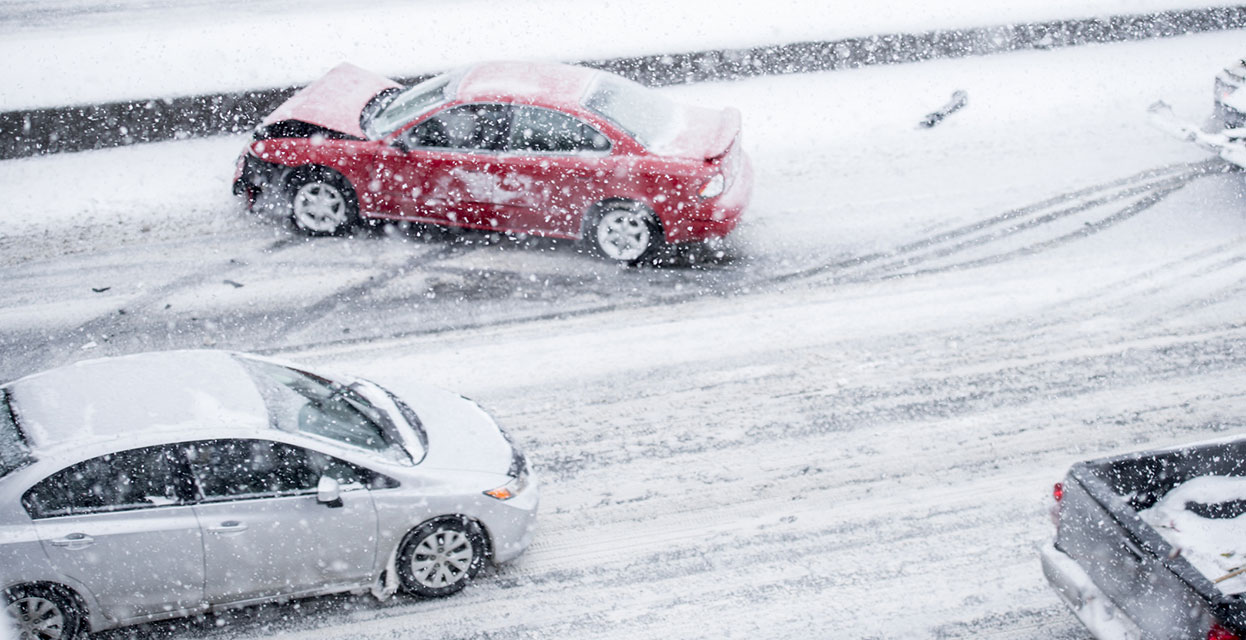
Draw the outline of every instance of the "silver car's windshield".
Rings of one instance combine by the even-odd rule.
[[[240,360],[255,380],[268,409],[272,425],[278,429],[320,437],[381,454],[395,462],[411,463],[411,459],[389,417],[350,387],[310,373],[271,363],[244,358]]]
[[[5,390],[0,389],[0,477],[4,477],[13,471],[29,464],[32,460],[28,446],[11,410],[8,394]]]
[[[386,136],[410,121],[449,99],[453,81],[459,76],[456,72],[437,76],[408,88],[400,93],[364,125],[370,138],[378,138]]]
[[[675,105],[658,93],[637,83],[612,75],[600,74],[596,83],[583,100],[583,105],[590,110],[608,119],[620,127],[648,149],[659,148],[673,137],[679,124]]]

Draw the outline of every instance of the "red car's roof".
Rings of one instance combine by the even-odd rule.
[[[573,107],[579,105],[580,99],[598,71],[582,67],[550,63],[516,62],[489,62],[471,67],[459,81],[457,92],[459,100],[466,101],[501,100],[537,103],[553,106]]]

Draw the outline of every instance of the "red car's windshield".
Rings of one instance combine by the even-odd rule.
[[[363,123],[363,127],[371,138],[385,137],[406,123],[449,99],[450,87],[460,74],[450,73],[435,77],[415,85],[401,92],[367,122]]]

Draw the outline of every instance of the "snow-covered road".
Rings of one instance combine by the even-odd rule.
[[[1246,180],[1145,126],[1144,106],[1162,96],[1191,119],[1208,112],[1211,75],[1241,53],[1242,32],[669,89],[679,99],[740,106],[758,180],[755,202],[737,236],[694,266],[624,269],[580,256],[567,244],[397,233],[311,241],[240,213],[226,193],[236,138],[165,144],[0,163],[0,189],[23,216],[4,217],[0,379],[94,354],[201,345],[257,350],[379,378],[419,378],[466,394],[488,407],[525,444],[545,485],[539,533],[530,552],[448,600],[329,598],[144,629],[150,637],[447,638],[595,637],[1085,638],[1085,632],[1043,582],[1034,548],[1053,533],[1047,514],[1051,486],[1074,460],[1237,433],[1246,427]],[[917,130],[917,120],[956,89],[969,91],[970,105],[933,130]],[[64,190],[71,173],[95,201]]]

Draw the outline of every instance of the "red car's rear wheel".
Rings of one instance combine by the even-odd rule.
[[[596,213],[590,226],[590,240],[595,250],[601,255],[610,259],[633,264],[653,257],[665,243],[661,227],[652,211],[638,204],[632,203],[617,202],[602,206]]]

